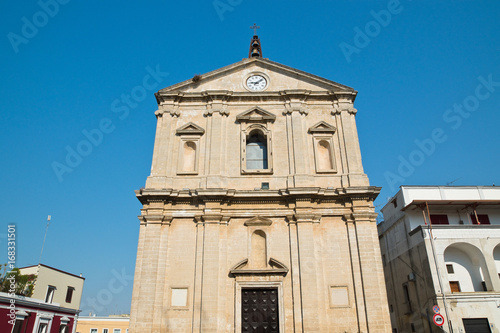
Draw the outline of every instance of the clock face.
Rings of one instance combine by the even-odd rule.
[[[260,91],[264,89],[267,85],[267,81],[266,78],[261,75],[252,75],[247,79],[246,84],[248,88],[249,89],[253,91]]]

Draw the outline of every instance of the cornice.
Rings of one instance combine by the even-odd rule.
[[[32,298],[15,295],[16,296],[12,297],[7,293],[1,293],[0,298],[0,304],[10,304],[13,299],[17,307],[24,306],[30,308],[35,308],[41,310],[52,311],[52,314],[61,314],[73,316],[81,312],[81,310],[74,309],[63,307],[56,303],[46,303]]]
[[[261,102],[289,103],[293,101],[301,101],[301,103],[322,101],[330,105],[337,105],[339,96],[346,96],[346,92],[339,95],[339,92],[330,91],[292,90],[271,91],[257,92],[239,92],[223,90],[208,90],[197,92],[159,92],[155,94],[159,107],[158,113],[169,113],[173,115],[178,114],[178,107],[184,103],[197,103],[201,105],[213,103],[218,101],[228,105],[232,103],[242,103],[255,104],[256,99]],[[351,101],[355,98],[351,96]]]
[[[182,201],[187,203],[192,202],[221,202],[225,203],[230,202],[249,202],[254,203],[258,202],[269,203],[274,203],[280,201],[312,201],[319,202],[331,200],[336,201],[373,201],[378,195],[381,189],[380,187],[370,186],[360,186],[358,187],[336,188],[304,187],[306,188],[292,188],[276,190],[251,190],[219,189],[186,189],[182,190],[168,189],[143,189],[135,191],[137,197],[142,204],[148,204],[152,202],[177,202]]]

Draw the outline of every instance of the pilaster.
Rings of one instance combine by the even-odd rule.
[[[346,222],[346,229],[349,246],[350,259],[354,291],[354,295],[357,319],[358,323],[358,332],[363,333],[368,332],[368,329],[365,297],[363,275],[361,264],[355,221],[352,214],[345,214],[344,218]]]
[[[376,226],[376,218],[378,214],[374,212],[365,211],[359,212],[354,211],[352,215],[355,221],[355,227],[359,253],[360,266],[365,294],[365,298],[366,314],[368,322],[368,330],[380,332],[390,330],[390,319],[388,314],[387,297],[383,270]]]
[[[164,307],[166,291],[166,273],[168,250],[168,241],[169,231],[172,219],[172,216],[163,215],[161,219],[158,219],[155,223],[159,224],[161,229],[160,229],[158,253],[158,260],[156,282],[156,286],[154,298],[153,317],[153,332],[162,332],[166,326],[166,321]]]
[[[285,110],[284,114],[286,118],[289,155],[290,171],[293,176],[293,186],[309,186],[308,182],[310,170],[310,163],[308,163],[307,155],[306,134],[307,132],[304,120],[309,111],[306,101],[311,92],[306,90],[287,90],[279,92],[284,101]]]
[[[175,136],[174,131],[179,115],[179,101],[177,100],[175,105],[171,104],[161,106],[155,113],[157,120],[157,125],[151,172],[151,176],[164,176],[171,175],[173,171],[171,161],[176,158],[173,152],[173,147]]]
[[[145,223],[140,223],[139,234],[137,253],[135,269],[134,277],[134,281],[141,281],[143,262],[144,248],[146,231]],[[137,316],[140,306],[139,299],[140,301],[141,285],[134,283],[133,288],[131,303],[130,322],[130,329],[135,332],[139,332],[137,325]]]
[[[303,327],[303,323],[302,302],[300,261],[299,258],[298,237],[297,224],[293,216],[287,216],[289,234],[290,254],[290,267],[291,275],[293,314],[294,332],[304,332]]]
[[[138,315],[136,320],[141,324],[137,325],[135,332],[148,332],[152,330],[153,324],[154,306],[157,300],[157,293],[158,265],[160,243],[161,227],[164,215],[146,215],[139,218],[145,223],[141,225],[145,234],[143,244],[147,244],[147,246],[143,246],[142,255],[141,275],[140,279],[141,283],[137,303],[137,308],[149,308],[153,311],[139,311],[135,310]],[[159,322],[154,322],[158,326]],[[163,271],[159,273],[164,274]]]
[[[207,144],[207,155],[205,169],[207,172],[207,188],[219,188],[224,187],[224,182],[221,177],[226,169],[226,151],[225,147],[226,141],[226,122],[229,111],[227,103],[233,92],[227,91],[207,91],[202,93],[206,99],[206,110],[203,115],[207,118],[207,127],[209,128]]]
[[[202,270],[201,293],[201,332],[218,332],[220,327],[219,324],[225,322],[224,312],[218,312],[221,306],[220,293],[225,292],[221,282],[225,279],[227,272],[221,270],[221,266],[225,267],[225,262],[221,262],[221,254],[227,250],[221,247],[221,229],[226,227],[228,220],[221,215],[217,214],[215,209],[211,209],[201,216],[203,227],[203,250],[202,257],[203,263]]]

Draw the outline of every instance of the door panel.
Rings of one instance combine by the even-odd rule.
[[[257,288],[253,289],[242,289],[242,333],[279,333],[278,300],[278,293],[277,289],[270,289]]]

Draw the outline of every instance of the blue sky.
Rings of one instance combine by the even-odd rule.
[[[6,252],[7,225],[15,223],[17,235],[16,263],[19,267],[38,263],[48,214],[52,215],[42,260],[46,264],[86,277],[82,304],[83,314],[92,311],[102,315],[129,311],[138,234],[140,206],[133,191],[143,186],[150,170],[155,130],[156,102],[153,93],[162,88],[238,61],[247,56],[252,24],[257,22],[265,58],[353,87],[359,91],[356,101],[358,130],[364,166],[372,185],[384,187],[375,204],[381,207],[400,185],[485,185],[500,184],[498,168],[500,85],[500,3],[496,1],[266,1],[231,0],[209,1],[144,1],[140,2],[54,0],[45,2],[3,2],[0,17],[1,37],[0,142],[2,157],[0,179],[2,186],[0,239],[2,251]],[[86,153],[81,159],[65,159],[76,148]],[[127,95],[136,96],[126,102],[121,98]]]

